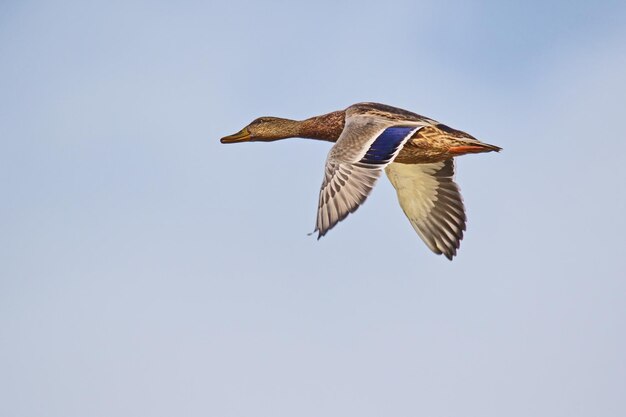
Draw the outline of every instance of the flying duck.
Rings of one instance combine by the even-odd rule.
[[[273,117],[257,118],[239,132],[221,139],[221,143],[232,143],[260,141],[265,142],[297,137],[334,142],[326,160],[323,183],[320,190],[315,231],[319,239],[361,205],[366,199],[384,169],[396,191],[400,205],[418,235],[435,254],[444,254],[450,261],[456,254],[466,228],[465,208],[459,188],[454,181],[454,157],[466,154],[500,151],[500,147],[484,143],[465,132],[453,129],[432,119],[399,108],[377,103],[357,103],[345,109],[299,121]]]

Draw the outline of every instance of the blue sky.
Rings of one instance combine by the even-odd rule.
[[[5,1],[0,6],[0,310],[0,415],[15,416],[362,416],[622,416],[626,413],[625,258],[626,206],[623,121],[626,92],[626,7],[623,2],[244,2],[63,2]],[[503,153],[465,156],[457,161],[457,176],[468,211],[468,231],[453,263],[430,253],[404,218],[389,181],[381,180],[365,205],[318,242],[306,234],[312,230],[328,144],[297,139],[269,144],[220,145],[218,140],[264,114],[299,119],[336,110],[360,101],[377,101],[416,111],[504,148]]]

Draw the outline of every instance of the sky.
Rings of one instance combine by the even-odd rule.
[[[162,416],[435,416],[626,416],[626,246],[625,137],[623,127],[626,91],[626,4],[621,1],[386,1],[264,1],[22,1],[0,2],[0,416]],[[319,241],[311,237],[328,143],[296,139],[279,142],[221,145],[218,138],[236,132],[259,115],[302,119],[344,108],[360,101],[377,101],[417,112],[504,148],[501,153],[459,157],[455,174],[467,206],[468,230],[453,263],[429,252],[398,207],[393,187],[383,177],[364,206]]]

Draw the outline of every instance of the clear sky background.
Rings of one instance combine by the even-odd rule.
[[[418,1],[203,2],[119,1],[2,1],[0,10],[0,416],[164,416],[267,417],[424,416],[626,416],[626,167],[623,162],[626,149],[626,2]],[[457,161],[457,176],[468,210],[468,231],[455,261],[430,254],[400,210],[390,183],[382,178],[365,205],[320,241],[306,235],[312,230],[328,144],[297,139],[266,144],[221,145],[218,138],[236,131],[258,116],[270,115],[301,119],[339,109],[360,101],[378,101],[421,113],[504,148],[503,153],[465,156]]]

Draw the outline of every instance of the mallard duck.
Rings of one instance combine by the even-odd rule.
[[[467,133],[453,129],[432,119],[401,109],[377,103],[357,103],[345,109],[300,121],[271,117],[263,117],[256,119],[237,133],[221,139],[221,143],[266,142],[296,137],[335,142],[326,161],[324,179],[320,190],[315,231],[320,238],[363,203],[383,170],[395,188],[400,205],[418,235],[435,254],[442,254],[451,260],[456,254],[466,228],[465,209],[458,185],[454,182],[454,157],[470,153],[497,152],[502,148],[481,142]]]

